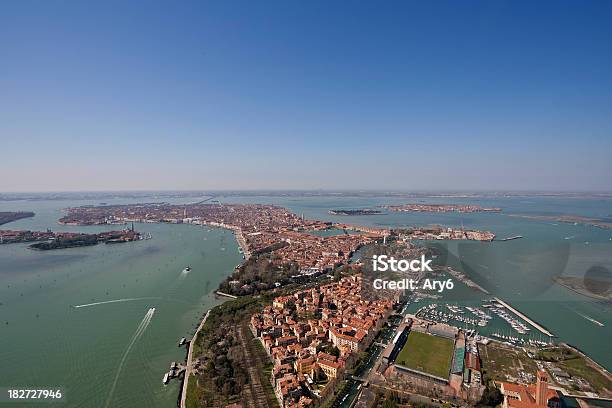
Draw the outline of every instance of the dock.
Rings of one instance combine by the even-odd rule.
[[[496,297],[492,298],[499,303],[527,322],[535,328],[544,334],[550,337],[555,337],[555,335],[542,326],[511,306],[507,303]]]
[[[210,310],[208,310],[197,329],[192,339],[188,344],[188,348],[187,361],[185,368],[184,380],[181,392],[180,408],[186,408],[186,400],[188,385],[189,377],[191,373],[193,366],[192,362],[193,352],[193,345],[198,335],[206,321],[210,313]]]
[[[215,294],[219,296],[227,297],[229,298],[236,299],[239,297],[229,294],[220,291],[216,291]]]

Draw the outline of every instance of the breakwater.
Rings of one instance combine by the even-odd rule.
[[[544,334],[550,337],[554,337],[556,336],[541,325],[531,319],[527,316],[511,306],[506,302],[496,297],[493,298],[499,303],[527,322],[535,328]]]

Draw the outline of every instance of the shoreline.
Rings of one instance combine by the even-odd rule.
[[[178,408],[186,408],[186,402],[189,379],[192,369],[193,347],[192,345],[201,331],[212,309],[207,310],[191,339],[188,344],[187,359],[182,383],[180,387],[177,402]],[[243,259],[241,265],[252,256],[241,228],[237,226],[223,223],[202,221],[197,223],[188,223],[194,225],[204,227],[204,226],[223,229],[232,231],[239,247],[243,255]],[[225,297],[231,299],[238,299],[238,297],[215,290],[213,293],[218,296]],[[105,225],[105,224],[62,223],[60,223],[60,224],[84,226]],[[141,220],[131,222],[144,223],[148,223]],[[162,224],[158,220],[155,224]]]
[[[588,298],[600,301],[610,301],[611,299],[605,296],[601,295],[593,294],[589,292],[584,288],[578,288],[571,286],[571,284],[565,282],[559,278],[552,278],[553,282],[575,293]]]
[[[191,373],[192,367],[193,347],[193,343],[202,329],[212,309],[208,309],[206,313],[201,321],[192,338],[189,342],[188,347],[187,359],[182,387],[180,391],[180,401],[179,408],[186,408],[186,396],[188,387],[189,377]]]
[[[17,221],[23,219],[35,217],[35,213],[30,211],[0,211],[0,225],[2,225]]]
[[[567,347],[574,351],[584,358],[587,363],[595,370],[599,372],[604,376],[612,381],[612,374],[605,367],[594,360],[590,357],[584,352],[575,346],[565,342],[561,342],[560,345]]]
[[[222,223],[202,221],[198,223],[192,223],[195,225],[199,225],[225,229],[230,230],[234,233],[236,240],[244,256],[244,261],[248,260],[252,254],[249,249],[244,236],[243,232],[241,228],[237,226]]]
[[[179,399],[178,408],[186,408],[186,401],[188,386],[192,368],[193,348],[193,343],[197,338],[209,316],[212,308],[207,310],[188,345],[187,360],[182,384],[179,393]],[[225,229],[233,231],[237,242],[243,253],[244,258],[243,262],[249,259],[251,255],[250,251],[248,251],[246,241],[244,238],[242,230],[238,227],[225,224],[205,222],[203,222],[199,225]],[[238,299],[238,297],[221,292],[217,290],[213,293],[218,296],[221,296],[233,299]]]

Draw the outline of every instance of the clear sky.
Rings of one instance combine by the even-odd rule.
[[[600,1],[278,1],[154,2],[98,1],[16,1],[0,1],[0,191],[116,190],[139,189],[270,189],[612,190],[612,1]]]

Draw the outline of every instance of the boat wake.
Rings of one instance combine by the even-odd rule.
[[[181,272],[179,276],[181,278],[179,279],[184,279],[191,271],[192,269],[190,267],[186,267],[188,268],[184,268]]]
[[[602,327],[606,326],[602,323],[598,321],[593,318],[578,312],[575,312],[579,315],[585,319],[601,327]]]
[[[149,309],[140,323],[132,337],[121,359],[109,394],[106,402],[105,407],[109,407],[110,403],[116,387],[122,369],[127,357],[136,341],[140,338],[147,328],[151,321],[155,311],[154,307]]]
[[[120,299],[105,301],[97,302],[86,304],[76,305],[72,307],[76,308],[80,308],[89,307],[100,305],[114,303],[127,302],[141,300],[161,299],[162,298],[154,297],[141,297],[139,298],[128,298]]]
[[[585,319],[601,327],[605,327],[605,325],[591,317],[581,313],[567,306],[565,306],[567,309],[575,313]]]

